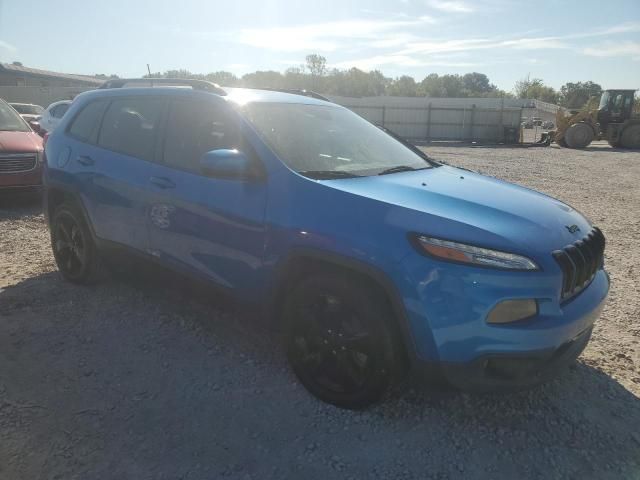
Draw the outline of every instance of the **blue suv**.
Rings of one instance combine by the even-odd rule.
[[[110,251],[126,248],[172,269],[202,278],[247,304],[258,306],[282,333],[289,362],[302,384],[320,399],[347,408],[361,408],[377,400],[409,370],[439,374],[456,387],[479,389],[528,386],[546,379],[577,358],[586,345],[610,287],[603,265],[605,240],[602,232],[570,206],[540,193],[434,161],[418,149],[347,110],[307,91],[296,94],[264,90],[225,88],[200,80],[110,80],[100,89],[79,95],[46,143],[45,206],[55,258],[61,274],[72,283],[94,282]]]

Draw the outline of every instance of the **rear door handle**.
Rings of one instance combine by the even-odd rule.
[[[169,178],[152,176],[151,178],[150,176],[150,182],[156,186],[163,189],[175,188],[175,183],[171,180]]]
[[[84,166],[89,166],[94,165],[94,161],[91,157],[84,155],[82,155],[77,157],[77,162]]]

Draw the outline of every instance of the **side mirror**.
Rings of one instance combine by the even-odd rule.
[[[40,126],[39,122],[35,120],[32,120],[28,122],[30,126],[36,133],[40,133]]]
[[[235,149],[219,149],[205,153],[200,161],[200,166],[203,174],[207,176],[218,178],[246,180],[257,177],[252,170],[250,161],[245,154]]]

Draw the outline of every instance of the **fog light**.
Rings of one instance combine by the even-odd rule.
[[[499,303],[492,309],[487,318],[488,323],[500,324],[514,322],[520,320],[522,320],[537,314],[537,302],[533,299],[515,299],[513,300],[505,300]]]

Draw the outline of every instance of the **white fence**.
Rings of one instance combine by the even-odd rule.
[[[522,117],[540,116],[544,120],[553,120],[558,107],[552,104],[526,99],[475,98],[387,97],[389,96],[355,98],[350,97],[328,96],[331,100],[351,109],[373,123],[387,127],[405,138],[416,140],[448,140],[494,142],[505,140],[505,127],[519,128]],[[35,103],[45,107],[56,100],[69,99],[90,88],[60,87],[32,87],[0,86],[0,97],[11,102]]]
[[[332,100],[354,111],[373,123],[386,127],[406,138],[416,140],[445,140],[495,142],[504,141],[508,136],[508,127],[519,129],[522,117],[530,114],[523,114],[524,109],[534,109],[533,101],[495,98],[439,98],[417,97],[376,97],[354,98],[331,96]]]

